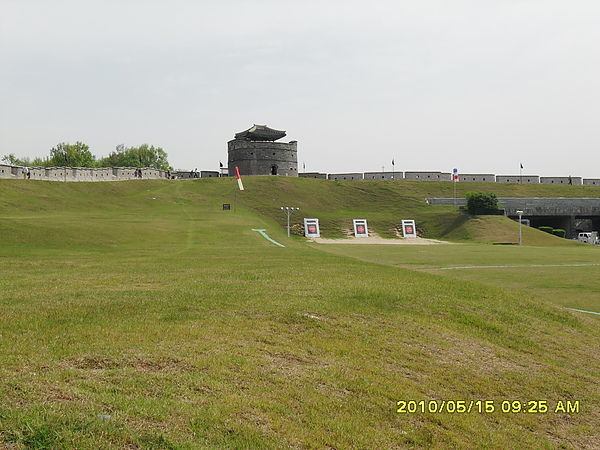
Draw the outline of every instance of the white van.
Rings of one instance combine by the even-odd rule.
[[[599,243],[598,232],[594,231],[592,232],[579,232],[578,235],[577,240],[581,242],[599,245]]]

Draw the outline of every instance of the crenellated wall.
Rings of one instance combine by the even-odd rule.
[[[405,172],[383,172],[331,173],[330,174],[317,172],[303,173],[299,173],[298,177],[315,178],[326,178],[332,180],[399,180],[422,181],[452,181],[452,173],[438,172],[415,171]],[[537,175],[497,175],[489,174],[459,174],[458,182],[465,182],[517,183],[530,184],[552,184],[575,185],[600,186],[600,179],[584,179],[581,177],[541,177]]]
[[[514,183],[535,184],[539,184],[540,181],[540,177],[536,175],[496,175],[496,182],[501,183]]]
[[[413,171],[409,172],[404,172],[404,180],[425,181],[451,181],[451,173],[435,172],[428,172]]]
[[[329,174],[328,177],[329,180],[362,180],[363,178],[363,173],[341,173],[339,174]]]
[[[459,181],[464,182],[492,182],[496,181],[496,176],[493,174],[459,174]]]
[[[403,179],[403,172],[364,172],[364,180],[394,180]]]
[[[600,179],[583,179],[583,185],[590,186],[600,186]]]
[[[569,176],[567,177],[540,177],[540,184],[554,184],[575,185],[582,185],[582,177],[573,177]]]
[[[141,169],[141,179],[159,179],[168,178],[168,172],[152,168],[84,168],[62,167],[41,168],[39,167],[29,167],[29,179],[34,180],[81,182],[112,181],[130,180],[138,178],[137,173]],[[24,178],[22,171],[23,167],[10,165],[0,164],[0,179],[20,179]]]
[[[379,180],[452,181],[452,173],[436,172],[399,172],[385,172],[322,173],[318,172],[296,173],[297,164],[294,160],[295,156],[295,142],[291,141],[292,147],[284,143],[266,142],[258,144],[268,144],[261,149],[268,152],[262,160],[260,155],[254,155],[250,147],[242,146],[243,150],[242,154],[233,153],[242,158],[243,153],[249,152],[251,157],[259,156],[253,160],[246,161],[251,165],[255,164],[264,175],[270,174],[263,171],[269,172],[274,161],[273,156],[280,161],[283,167],[289,167],[290,171],[283,174],[278,166],[278,174],[283,175],[334,180]],[[137,172],[141,169],[143,179],[184,179],[228,176],[217,171],[165,171],[152,168],[144,168],[140,169],[123,167],[113,168],[88,168],[54,167],[49,168],[29,167],[30,179],[35,180],[81,182],[116,181],[139,179]],[[483,182],[572,185],[600,186],[600,179],[584,179],[580,177],[541,177],[534,175],[459,174],[459,182]],[[23,179],[22,166],[0,164],[0,179]],[[241,176],[249,176],[252,171],[244,165],[243,160],[238,160]],[[283,145],[280,149],[282,153],[278,154],[274,145]],[[239,142],[250,142],[244,141],[235,140]]]

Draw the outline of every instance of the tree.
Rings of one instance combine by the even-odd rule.
[[[162,148],[151,146],[144,144],[138,147],[127,148],[121,145],[117,147],[115,152],[110,153],[107,157],[100,160],[99,165],[103,167],[150,167],[162,170],[173,170],[168,161],[168,155]]]
[[[82,167],[96,167],[97,165],[95,156],[90,151],[87,145],[79,141],[74,144],[65,143],[61,143],[50,150],[49,166],[55,166]]]
[[[501,211],[496,195],[492,193],[476,192],[470,192],[466,194],[467,204],[467,213],[474,215],[492,215],[499,214]]]
[[[9,164],[15,166],[22,166],[29,165],[29,159],[27,158],[21,159],[17,157],[14,153],[9,153],[11,154],[5,155],[3,156],[2,161],[7,164]]]
[[[91,153],[87,145],[79,141],[74,144],[60,143],[50,150],[50,157],[42,158],[37,157],[32,160],[28,158],[19,158],[13,153],[3,156],[2,162],[16,166],[53,167],[60,167],[64,166],[71,167],[145,167],[154,168],[166,171],[174,169],[168,163],[168,154],[161,148],[144,144],[138,147],[127,148],[123,145],[117,146],[116,150],[104,158],[97,160],[96,156]]]
[[[49,167],[49,159],[47,158],[35,157],[32,161],[29,157],[19,158],[13,153],[3,156],[2,162],[15,166],[22,166],[45,167]]]

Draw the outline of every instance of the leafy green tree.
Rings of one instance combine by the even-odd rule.
[[[47,158],[35,157],[32,161],[29,157],[19,158],[13,153],[3,156],[2,162],[15,166],[21,166],[44,167],[49,167],[49,159]]]
[[[492,193],[476,192],[470,192],[466,194],[467,206],[467,213],[474,215],[492,215],[499,214],[501,211],[496,195]]]
[[[96,158],[90,151],[87,145],[79,141],[74,144],[65,143],[61,143],[50,150],[49,166],[55,166],[82,167],[97,167]]]
[[[123,145],[117,146],[116,150],[104,158],[97,160],[96,156],[91,153],[87,145],[79,141],[74,144],[60,143],[50,150],[50,157],[42,158],[37,157],[32,160],[28,158],[19,158],[13,153],[6,155],[2,158],[3,162],[14,166],[57,167],[65,166],[72,167],[149,167],[164,170],[173,170],[168,161],[168,155],[162,148],[144,144],[138,147],[127,148]]]
[[[35,167],[49,167],[51,166],[50,161],[48,157],[43,158],[39,157],[35,157],[30,163],[29,165]]]
[[[127,148],[121,145],[117,147],[115,152],[111,152],[106,158],[103,158],[98,162],[100,167],[150,167],[163,170],[173,170],[168,161],[168,155],[162,148],[151,146],[146,143],[138,147]]]
[[[2,162],[15,166],[20,166],[29,165],[29,159],[27,158],[20,159],[13,153],[11,153],[7,155],[3,155]]]

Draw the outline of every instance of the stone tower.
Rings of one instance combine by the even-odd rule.
[[[228,142],[228,166],[230,175],[235,174],[235,167],[238,167],[241,175],[265,175],[298,176],[297,151],[297,141],[291,141],[287,143],[274,141],[286,136],[286,132],[272,129],[264,125],[255,125],[247,130],[236,134],[234,139]]]

